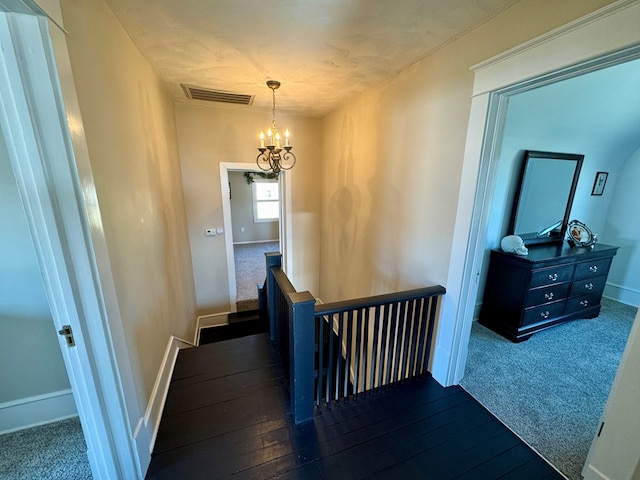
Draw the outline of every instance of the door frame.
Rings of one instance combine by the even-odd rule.
[[[640,4],[635,0],[621,0],[605,7],[472,67],[475,74],[454,234],[452,252],[464,252],[464,261],[459,261],[460,255],[452,255],[449,271],[448,292],[444,300],[442,318],[452,318],[450,325],[440,329],[433,369],[434,377],[446,385],[458,384],[463,377],[467,356],[470,333],[477,300],[478,282],[484,258],[489,217],[495,186],[500,143],[507,102],[511,95],[640,57],[640,31],[636,28],[640,21]]]
[[[44,16],[19,13],[0,13],[0,124],[33,241],[56,331],[69,324],[74,333],[75,347],[68,347],[63,337],[58,338],[87,445],[87,453],[94,479],[141,478],[145,475],[141,463],[151,457],[135,442],[129,418],[138,418],[140,412],[131,411],[132,398],[135,394],[117,302],[107,302],[104,295],[115,292],[110,269],[103,270],[109,263],[92,176],[89,167],[77,98],[60,86],[58,69],[71,77],[66,44],[62,50],[52,45],[63,33],[54,26],[50,32]],[[68,121],[75,122],[74,134],[70,134]],[[102,254],[99,271],[96,250]],[[82,183],[78,169],[82,169]]]
[[[223,222],[225,233],[225,243],[229,292],[229,304],[231,313],[235,313],[237,309],[236,302],[237,292],[232,225],[231,208],[229,190],[229,171],[248,171],[260,173],[264,172],[254,163],[220,162],[220,170]],[[291,184],[289,172],[281,171],[279,177],[280,210],[279,227],[279,240],[280,250],[283,256],[283,270],[287,273],[292,272],[291,251],[292,246],[291,189]]]

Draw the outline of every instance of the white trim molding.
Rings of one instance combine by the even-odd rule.
[[[0,404],[0,435],[79,416],[78,415],[71,389],[58,391],[16,400]]]
[[[148,438],[148,444],[144,446],[150,454],[152,453],[157,435],[168,391],[178,354],[180,349],[196,347],[196,345],[188,341],[174,336],[170,336],[154,385],[144,416],[139,419],[134,434],[134,438],[137,442],[146,443]],[[139,449],[143,446],[139,444]]]
[[[605,286],[603,296],[611,299],[637,308],[640,307],[640,291],[634,289],[610,282],[607,282]]]

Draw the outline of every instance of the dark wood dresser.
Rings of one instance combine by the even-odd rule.
[[[520,342],[529,338],[533,333],[573,319],[598,317],[601,306],[600,302],[613,257],[619,248],[598,243],[593,247],[571,247],[564,242],[559,244],[529,246],[529,256],[521,256],[496,250],[491,250],[490,263],[479,323],[515,342]]]

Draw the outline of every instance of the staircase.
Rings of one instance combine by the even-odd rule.
[[[200,332],[200,339],[199,344],[203,345],[257,334],[264,333],[269,331],[269,323],[267,319],[260,319],[259,310],[248,311],[228,314],[228,324],[224,325],[202,328]]]

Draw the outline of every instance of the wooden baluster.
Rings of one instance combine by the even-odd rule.
[[[345,363],[344,367],[343,390],[343,396],[346,402],[349,396],[348,387],[351,377],[350,373],[351,369],[352,356],[353,320],[353,310],[350,309],[346,314],[345,323],[346,346],[345,351]]]
[[[437,309],[438,297],[434,296],[429,299],[429,315],[427,331],[426,353],[423,362],[422,369],[421,373],[428,370],[428,364],[430,357],[432,345],[433,335],[435,324],[435,317]]]
[[[385,379],[386,386],[392,382],[392,368],[395,349],[394,341],[396,337],[398,308],[398,303],[394,302],[391,306],[391,315],[386,318],[389,325],[387,353],[385,363],[385,368],[386,372]]]
[[[411,345],[408,360],[408,375],[412,377],[416,375],[416,357],[417,347],[419,340],[419,334],[420,320],[421,308],[423,301],[422,299],[416,299],[413,303],[412,316],[411,339]]]
[[[333,322],[332,315],[327,315],[328,332],[327,336],[328,342],[328,347],[329,349],[327,359],[328,364],[327,368],[326,391],[326,397],[325,401],[329,407],[331,400],[332,385],[334,368],[334,339]]]
[[[360,371],[361,359],[361,342],[362,344],[361,319],[362,313],[360,309],[354,311],[355,342],[354,355],[354,376],[352,390],[352,394],[356,399],[359,389],[359,382],[362,375]]]
[[[402,301],[403,302],[397,302],[398,314],[396,321],[396,326],[395,345],[393,362],[392,379],[392,383],[399,381],[399,376],[401,369],[401,357],[404,337],[406,306],[406,302]]]
[[[391,306],[388,304],[384,304],[380,320],[380,342],[379,363],[378,370],[379,368],[378,381],[378,388],[382,388],[384,383],[384,377],[386,364],[386,360],[388,352],[387,343],[387,331],[389,327],[388,318],[390,314]]]
[[[379,368],[380,363],[378,358],[379,354],[378,339],[379,341],[379,330],[381,311],[382,307],[378,305],[374,308],[373,329],[373,336],[371,357],[370,366],[370,389],[373,390],[377,387],[376,378],[376,368]]]
[[[361,377],[361,383],[360,392],[364,393],[367,389],[367,369],[368,363],[367,361],[369,357],[368,355],[369,339],[369,318],[370,308],[365,308],[362,310],[363,318],[363,351],[361,369],[362,369],[360,379]]]
[[[316,404],[320,406],[322,398],[322,392],[323,382],[326,375],[324,367],[324,320],[323,316],[315,316],[314,319],[315,325],[317,329],[318,347],[318,369],[316,389]]]
[[[334,389],[333,391],[334,395],[334,399],[336,402],[339,400],[339,396],[341,381],[340,383],[344,360],[342,356],[342,344],[343,338],[342,318],[343,312],[340,312],[337,316],[337,339],[336,346],[337,352],[333,352],[336,357],[335,382]]]
[[[419,343],[418,353],[416,367],[415,376],[422,374],[422,367],[427,334],[428,314],[429,298],[422,298],[422,314],[420,317],[420,324],[418,337]]]
[[[399,376],[399,380],[402,381],[406,380],[408,371],[407,364],[408,352],[411,340],[413,311],[415,300],[409,300],[405,302],[406,313],[403,322],[403,335],[402,350],[400,362]]]

